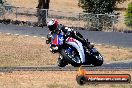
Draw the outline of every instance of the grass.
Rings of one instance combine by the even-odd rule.
[[[21,7],[32,8],[36,8],[38,3],[38,0],[29,0],[31,1],[27,0],[6,0],[6,3],[13,5],[11,6]],[[31,6],[31,4],[32,4],[32,5]]]
[[[45,44],[45,41],[43,39],[39,38],[30,37],[20,36],[19,37],[15,36],[11,36],[3,34],[0,34],[0,64],[1,62],[0,66],[41,66],[51,64],[55,64],[56,62],[57,57],[56,55],[49,52],[49,46]]]
[[[63,0],[50,0],[50,10],[60,11],[73,12],[82,12],[82,9],[78,7],[78,0],[69,0],[71,1]],[[35,9],[36,8],[38,4],[38,0],[6,0],[7,2],[8,3],[9,3],[14,6],[19,7],[34,8]],[[31,4],[33,5],[30,5]]]
[[[86,23],[87,22],[81,21],[74,21],[66,19],[58,19],[59,23],[64,24],[69,27],[80,27],[84,28],[84,26]]]
[[[46,45],[45,43],[45,39],[42,39],[38,37],[34,37],[28,36],[29,37],[22,36],[18,36],[2,34],[1,32],[0,37],[0,66],[38,66],[51,65],[56,64],[57,58],[58,58],[58,54],[52,54],[49,50],[49,45]],[[114,61],[127,60],[131,60],[132,58],[132,50],[131,48],[127,49],[129,48],[114,47],[106,45],[98,46],[100,45],[95,45],[95,46],[102,55],[103,55],[104,59],[105,62]]]
[[[82,12],[82,9],[78,7],[78,1],[76,0],[71,0],[67,2],[67,0],[60,0],[62,1],[58,0],[50,0],[50,9],[49,14],[55,15],[66,16],[75,16],[74,14]],[[8,3],[14,6],[18,7],[33,8],[33,10],[35,10],[38,4],[38,0],[6,0],[7,2]],[[64,19],[61,21],[60,20],[62,19],[59,19],[60,23],[62,23],[68,26],[77,26],[81,24],[80,23],[79,21],[75,21],[74,22],[72,21]],[[34,22],[35,21],[36,23],[37,19],[35,16],[31,17],[23,16],[19,15],[17,18],[17,20],[26,21],[32,21]],[[16,20],[16,18],[15,14],[8,14],[6,13],[4,17],[8,18],[9,20],[9,18],[13,20]],[[63,12],[58,12],[58,11],[62,11]],[[29,4],[33,3],[32,4],[32,5]],[[81,26],[85,26],[83,25],[81,25]],[[74,23],[75,22],[76,22],[76,24]],[[68,8],[67,6],[68,4]],[[69,12],[71,13],[68,13]]]
[[[98,46],[95,45],[95,47],[99,50],[97,51],[101,51],[99,52],[103,55],[104,59],[106,62],[113,61],[127,60],[132,60],[132,53],[131,55],[132,51],[132,48],[126,48],[115,46],[106,45]]]
[[[78,85],[76,82],[76,78],[77,72],[71,71],[56,71],[58,72],[49,71],[39,72],[35,71],[37,72],[33,72],[29,71],[31,72],[20,72],[4,73],[0,73],[0,88],[107,88],[105,87],[110,88],[130,88],[132,87],[132,83],[128,84],[99,84],[93,85],[95,84],[89,84],[89,85],[87,84],[83,86]],[[87,73],[91,74],[95,73],[93,74],[128,74],[132,75],[132,71],[113,71],[115,72],[111,71],[88,71]]]

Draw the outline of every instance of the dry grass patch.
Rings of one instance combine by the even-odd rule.
[[[63,11],[66,12],[64,11],[69,12],[82,12],[82,9],[78,7],[78,0],[68,0],[70,1],[64,0],[50,0],[50,9],[49,10],[59,11]],[[6,0],[7,2],[8,3],[14,6],[19,7],[32,8],[36,8],[38,4],[38,0]]]
[[[32,8],[36,8],[38,4],[38,0],[6,0],[7,3],[12,5],[13,6],[19,7]]]
[[[126,48],[114,46],[106,45],[100,45],[102,46],[98,45],[96,46],[95,44],[95,46],[102,55],[103,55],[105,62],[114,61],[127,60],[132,60],[132,48]]]
[[[70,20],[66,19],[58,19],[59,23],[66,25],[64,26],[73,27],[82,27],[83,28],[86,23],[86,22],[78,20],[77,22],[77,20],[75,21]]]
[[[72,15],[73,16],[78,15],[78,13],[82,12],[82,9],[78,7],[78,1],[76,0],[68,0],[70,1],[64,0],[50,0],[50,3],[49,14],[54,15],[64,16],[68,16],[68,17]],[[7,2],[8,3],[14,6],[18,7],[33,8],[34,12],[38,4],[38,0],[6,0]],[[26,16],[22,16],[18,15],[17,18],[17,20],[26,21],[34,21],[32,22],[36,21],[35,22],[37,21],[37,17],[32,16],[34,17],[29,16],[31,17]],[[5,17],[8,18],[13,19],[11,20],[16,20],[16,16],[14,14],[10,15],[12,14],[6,14]],[[78,26],[79,24],[74,25],[74,24],[72,25],[72,23],[74,23],[73,21],[68,21],[68,25],[68,26]],[[65,24],[63,25],[67,25],[65,22],[61,22]],[[76,23],[81,23],[79,22],[75,21],[77,22]],[[31,4],[33,5],[30,5]],[[63,12],[60,12],[61,11]],[[69,23],[70,22],[70,25]]]
[[[0,34],[0,66],[40,66],[56,64],[57,58],[58,58],[58,54],[52,54],[49,50],[49,45],[45,44],[45,39],[42,39],[38,37],[34,38],[36,37],[27,36],[29,37],[21,36],[16,36],[10,35]],[[105,62],[123,60],[131,60],[132,58],[132,49],[130,48],[131,49],[126,48],[114,47],[106,45],[101,46],[95,45],[95,46],[102,55],[103,55],[104,59]]]
[[[29,37],[21,36],[17,37],[19,36],[13,36],[2,34],[0,34],[0,64],[1,62],[0,66],[42,66],[50,64],[55,64],[56,62],[57,55],[53,54],[49,51],[49,46],[45,44],[45,40],[44,40],[40,38]]]
[[[51,0],[50,5],[50,9],[57,11],[71,12],[74,12],[72,13],[77,12],[82,12],[82,8],[79,8],[78,5],[78,0]]]
[[[0,73],[0,88],[130,88],[132,87],[132,83],[128,84],[98,84],[96,85],[92,84],[88,85],[80,86],[76,83],[76,78],[77,72],[74,72],[70,71],[72,72],[59,71],[55,72],[46,71],[42,72],[21,72],[5,73]],[[89,74],[94,74],[92,73],[97,74],[128,74],[132,75],[132,71],[103,71],[105,72],[101,71],[88,71]]]

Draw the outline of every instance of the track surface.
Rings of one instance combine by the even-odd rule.
[[[118,46],[126,47],[130,48],[128,47],[132,48],[132,33],[127,33],[111,32],[102,32],[82,30],[78,30],[84,37],[85,38],[89,39],[89,41],[94,43],[101,44],[108,44]],[[17,26],[13,25],[9,24],[11,25],[0,24],[0,32],[15,34],[25,35],[36,36],[41,37],[45,37],[49,32],[46,27],[42,28],[38,27],[29,27]]]

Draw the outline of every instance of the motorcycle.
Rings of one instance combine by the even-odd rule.
[[[70,64],[75,67],[79,67],[81,65],[88,65],[101,66],[103,63],[103,59],[102,55],[98,52],[96,48],[94,48],[94,44],[93,46],[89,41],[89,45],[88,46],[84,45],[78,40],[73,38],[74,37],[68,36],[64,38],[64,36],[61,32],[56,34],[55,33],[53,34],[49,33],[47,36],[46,44],[50,44],[50,51],[53,53],[59,53],[59,57],[57,63],[58,66],[60,67],[64,67],[69,64]],[[85,62],[83,64],[82,62],[83,58],[85,58]]]

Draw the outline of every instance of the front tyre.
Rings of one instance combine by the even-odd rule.
[[[80,67],[82,65],[80,64],[70,64],[74,67]]]
[[[68,63],[63,59],[58,58],[57,65],[60,67],[65,67]]]
[[[67,53],[65,49],[62,49],[61,52],[61,54],[65,59],[68,63],[75,67],[77,67],[81,66],[81,63],[76,63],[79,62],[80,62],[80,58],[76,58],[78,57],[74,58],[70,55]]]

